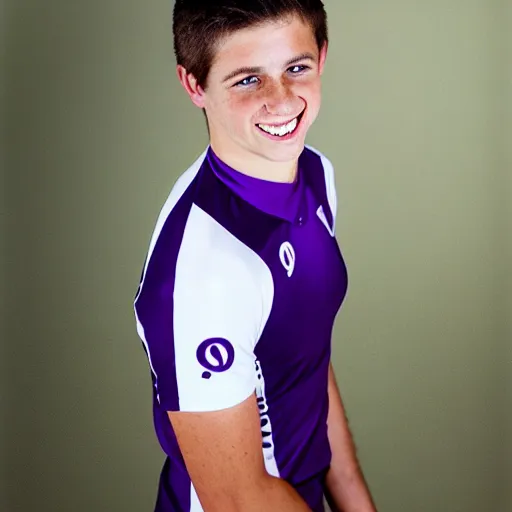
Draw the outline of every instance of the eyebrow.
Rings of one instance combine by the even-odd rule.
[[[259,74],[264,71],[264,67],[240,67],[235,70],[224,77],[222,81],[224,83],[240,75],[247,74]],[[300,61],[307,60],[315,61],[315,57],[310,53],[306,52],[295,57],[291,59],[285,63],[285,67],[296,63]]]

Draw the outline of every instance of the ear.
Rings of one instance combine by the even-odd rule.
[[[324,68],[327,55],[328,45],[326,41],[320,51],[319,60],[319,71],[320,75],[322,75]]]
[[[187,93],[194,104],[195,105],[200,108],[204,108],[204,90],[197,84],[197,80],[192,74],[188,73],[186,69],[182,66],[178,65],[176,69],[178,78],[181,84]]]

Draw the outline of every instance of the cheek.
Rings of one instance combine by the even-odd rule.
[[[245,122],[256,113],[261,103],[256,96],[257,95],[233,95],[226,101],[226,109],[229,113],[232,119],[237,119],[238,123]]]
[[[304,84],[303,88],[303,92],[304,96],[308,99],[310,103],[314,103],[316,104],[320,102],[321,96],[321,84],[320,80],[316,79],[311,81]]]
[[[321,103],[321,85],[319,81],[317,82],[312,82],[304,85],[297,93],[300,96],[306,101],[309,113],[308,117],[310,123],[314,121],[319,112]]]

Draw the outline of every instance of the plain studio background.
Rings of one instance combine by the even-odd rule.
[[[362,1],[328,0],[331,46],[324,84],[324,108],[307,141],[329,155],[336,167],[339,198],[338,238],[348,264],[350,279],[348,296],[336,326],[334,340],[335,366],[364,468],[381,512],[512,512],[512,53],[512,5],[499,0]],[[208,144],[202,116],[190,103],[175,78],[171,27],[172,1],[119,0],[4,0],[2,58],[2,119],[6,121],[1,189],[2,334],[1,454],[1,512],[109,511],[140,512],[152,510],[163,456],[152,432],[150,372],[135,327],[132,304],[149,239],[159,210],[177,177]]]

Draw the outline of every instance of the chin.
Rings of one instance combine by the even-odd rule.
[[[304,149],[304,144],[299,148],[298,148],[294,151],[289,151],[278,154],[273,158],[269,159],[280,163],[285,163],[293,161],[296,161],[300,156]]]
[[[300,140],[293,144],[293,146],[278,148],[267,149],[262,151],[263,155],[269,160],[275,162],[283,163],[292,161],[297,160],[303,151],[305,146],[305,140]]]

